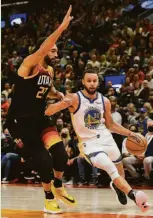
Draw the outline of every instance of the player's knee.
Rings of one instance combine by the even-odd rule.
[[[47,152],[49,151],[46,150],[42,151],[42,154],[35,158],[35,163],[36,169],[38,172],[40,176],[41,181],[44,183],[50,183],[51,179],[52,179],[52,175],[53,163],[52,156]]]
[[[64,171],[67,164],[68,158],[68,156],[63,143],[62,141],[60,142],[59,142],[53,145],[49,150],[49,151],[53,157],[53,166],[54,170],[62,172]]]
[[[91,160],[94,166],[101,169],[105,170],[111,178],[113,180],[119,177],[119,175],[118,171],[116,167],[113,163],[108,157],[105,153],[100,153],[93,158]]]
[[[150,164],[150,162],[148,158],[144,158],[143,163],[145,165]]]
[[[5,159],[9,160],[10,156],[10,154],[8,152],[5,156]]]

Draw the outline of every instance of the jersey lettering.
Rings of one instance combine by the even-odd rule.
[[[49,76],[45,75],[41,75],[40,77],[39,75],[38,85],[47,85],[51,86],[51,78]]]

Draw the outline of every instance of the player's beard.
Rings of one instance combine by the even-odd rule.
[[[50,58],[47,54],[44,58],[45,63],[50,66],[54,65],[52,63],[52,61],[56,58]]]
[[[97,88],[90,90],[92,89],[88,89],[84,84],[84,89],[86,90],[88,94],[92,95],[96,93],[97,92]]]

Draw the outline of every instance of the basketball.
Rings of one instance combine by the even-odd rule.
[[[129,153],[135,155],[141,155],[146,151],[147,147],[147,141],[145,137],[138,133],[136,133],[135,136],[129,136],[127,139],[126,143],[126,147]]]

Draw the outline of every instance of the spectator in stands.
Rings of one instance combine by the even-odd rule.
[[[69,94],[72,93],[72,84],[70,80],[68,83],[67,81],[67,84],[65,86],[65,94]]]
[[[60,118],[58,118],[56,122],[56,124],[59,134],[63,128],[64,123],[62,119]]]
[[[20,65],[23,59],[22,58],[22,57],[17,54],[17,51],[13,51],[13,56],[10,60],[10,63],[12,63],[13,67],[16,67]]]
[[[151,89],[153,89],[153,79],[151,74],[149,73],[147,74],[146,75],[146,79],[148,82],[148,87]]]
[[[35,44],[34,40],[30,40],[30,44],[28,48],[28,53],[31,54],[32,54],[35,48]]]
[[[68,145],[70,140],[71,140],[69,130],[67,128],[63,128],[61,131],[60,135],[65,147]]]
[[[145,102],[143,106],[147,111],[148,115],[149,118],[153,120],[153,109],[150,103],[149,102]]]
[[[66,147],[66,149],[68,156],[67,169],[64,175],[65,175],[66,179],[68,182],[65,184],[78,184],[80,179],[79,175],[78,164],[77,160],[79,157],[79,151],[77,147],[77,145],[78,141],[73,139],[70,140]]]
[[[73,71],[73,66],[71,65],[67,65],[66,67],[65,74],[65,78],[68,79],[69,79],[71,74]]]
[[[108,89],[111,88],[112,88],[113,84],[112,85],[112,81],[108,81],[105,87],[103,87],[104,92],[103,90],[104,94],[108,93]]]
[[[72,53],[72,59],[71,57],[72,61],[72,65],[73,65],[75,70],[79,69],[78,68],[79,54],[77,50],[74,50]]]
[[[134,69],[134,75],[137,74],[138,74],[139,78],[140,83],[141,82],[144,81],[145,77],[144,73],[141,71],[138,64],[135,64],[133,65]]]
[[[1,139],[1,151],[2,157],[1,161],[2,177],[2,183],[4,184],[9,183],[10,179],[12,178],[11,176],[11,172],[12,166],[16,165],[16,164],[18,165],[20,161],[20,158],[18,154],[17,155],[14,149],[14,144],[12,139],[7,129],[5,129]],[[13,171],[14,174],[17,173]],[[12,175],[14,176],[16,175]]]
[[[63,84],[62,85],[62,80],[60,78],[56,78],[55,81],[54,85],[56,89],[57,90],[63,93],[65,93],[65,88]]]
[[[97,61],[97,57],[96,54],[94,54],[91,56],[91,60],[88,61],[88,65],[89,63],[93,68],[96,67],[100,70],[100,63],[101,62]]]
[[[104,95],[109,98],[111,96],[115,96],[116,94],[115,89],[113,87],[109,87],[111,88],[108,88],[108,92]]]
[[[141,91],[141,83],[138,81],[134,83],[134,96],[139,96],[139,95]]]
[[[100,68],[101,66],[100,70],[105,70],[103,69],[109,67],[110,63],[110,62],[107,61],[106,56],[107,55],[101,55],[101,58],[100,65],[101,63]]]
[[[138,98],[142,99],[144,102],[148,102],[149,98],[149,93],[150,89],[148,83],[147,79],[146,81],[145,79],[142,84],[142,89],[139,94]]]
[[[7,81],[4,85],[4,91],[3,89],[2,94],[4,94],[6,99],[8,99],[8,97],[12,90],[11,89],[10,83],[8,82]]]
[[[109,67],[109,68],[113,68],[118,69],[119,67],[119,63],[117,59],[117,56],[115,55],[113,55],[110,62]]]
[[[151,90],[150,89],[149,96],[149,101],[153,109],[153,91]]]
[[[153,121],[149,122],[148,123],[148,132],[145,137],[146,137],[148,146],[144,156],[143,164],[144,166],[144,172],[145,172],[144,176],[146,179],[150,179],[150,174],[152,170],[153,160]]]
[[[129,173],[132,177],[132,183],[135,184],[139,184],[141,180],[141,175],[137,170],[136,166],[138,165],[142,165],[142,159],[137,156],[135,156],[129,153],[126,148],[126,142],[127,138],[125,138],[122,144],[122,154],[123,160],[122,158],[123,165],[128,171]],[[129,128],[130,130],[134,132],[138,132],[138,128],[134,125],[131,125]]]
[[[131,125],[136,125],[137,123],[136,116],[137,118],[138,114],[136,111],[136,108],[134,104],[133,103],[129,103],[127,106],[127,110],[128,109],[126,116],[127,114],[128,123]]]
[[[117,111],[117,98],[114,96],[110,96],[109,98],[111,105],[111,112],[113,120],[121,125],[122,125],[122,118],[120,113],[118,112]]]
[[[138,117],[136,119],[139,121],[137,122],[138,132],[139,132],[145,136],[147,132],[147,124],[149,120],[150,122],[150,118],[148,117],[148,113],[146,108],[140,108]]]
[[[117,98],[114,96],[110,96],[109,98],[111,105],[111,112],[113,120],[121,125],[122,125],[122,118],[121,114],[117,111]],[[122,144],[123,138],[121,135],[114,133],[112,133],[112,135],[120,151],[121,151]]]
[[[9,103],[5,96],[5,94],[1,94],[1,109],[3,109],[5,113],[5,115],[7,115],[10,104]]]

